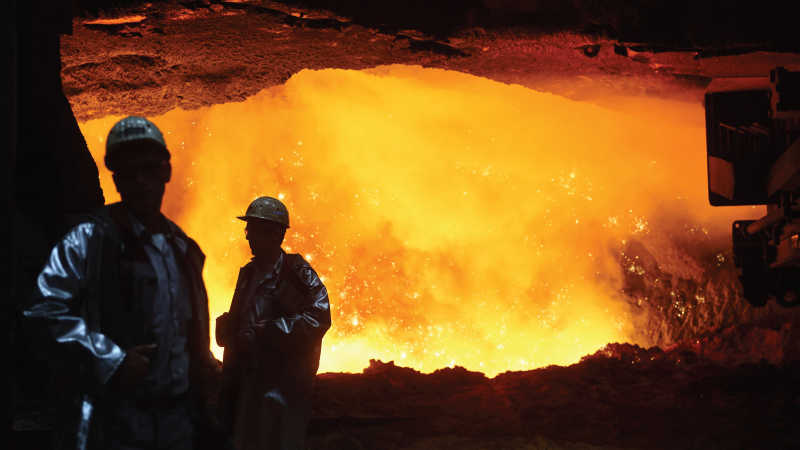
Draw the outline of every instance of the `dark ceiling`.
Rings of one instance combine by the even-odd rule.
[[[267,1],[225,2],[217,1],[83,4],[83,13],[74,19],[72,35],[62,37],[62,80],[78,121],[113,114],[159,115],[174,108],[192,109],[219,103],[242,100],[266,88],[285,82],[293,74],[304,69],[361,69],[390,64],[411,64],[459,71],[583,100],[600,98],[606,93],[641,94],[697,101],[712,77],[765,76],[775,65],[799,70],[800,33],[790,20],[800,12],[800,3],[778,2],[704,2],[702,6],[686,1],[443,1],[393,0],[384,2],[311,0],[301,3]],[[135,17],[116,24],[92,23],[97,20],[125,17]]]

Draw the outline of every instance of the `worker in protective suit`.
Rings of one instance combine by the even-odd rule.
[[[37,353],[65,373],[71,384],[63,395],[53,422],[56,450],[90,449],[211,449],[234,448],[222,429],[205,410],[205,399],[214,393],[221,380],[221,372],[210,351],[208,300],[202,276],[204,256],[197,244],[160,212],[165,186],[171,177],[170,154],[160,131],[152,122],[140,117],[127,117],[114,124],[106,143],[105,164],[111,171],[122,202],[105,206],[68,232],[52,251],[23,315],[23,324]]]
[[[237,218],[246,222],[245,234],[255,258],[240,270],[230,310],[217,319],[216,338],[219,346],[224,347],[223,382],[220,390],[216,413],[219,423],[230,433],[239,450],[306,449],[306,433],[313,383],[319,364],[322,338],[332,323],[327,291],[314,270],[299,254],[287,254],[281,247],[289,221],[288,210],[278,199],[262,196],[252,202],[244,215]]]

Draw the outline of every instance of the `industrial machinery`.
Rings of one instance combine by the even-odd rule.
[[[755,307],[764,306],[771,298],[784,307],[800,306],[800,138],[800,73],[778,67],[767,77],[714,79],[705,94],[709,202],[714,206],[766,205],[767,214],[759,220],[743,220],[734,222],[732,227],[734,262],[739,270],[745,299]]]

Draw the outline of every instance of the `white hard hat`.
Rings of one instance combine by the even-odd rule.
[[[144,148],[156,150],[169,162],[170,154],[166,147],[166,144],[162,134],[156,125],[150,121],[142,117],[134,116],[129,116],[117,122],[110,131],[106,143],[106,148],[105,163],[108,168],[113,171],[113,166],[118,158],[127,154],[127,149],[140,149]],[[138,144],[136,146],[130,145],[134,143]]]

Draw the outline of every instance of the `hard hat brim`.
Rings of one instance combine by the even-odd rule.
[[[236,218],[243,221],[248,222],[249,219],[253,219],[266,221],[276,223],[287,228],[287,229],[291,228],[289,226],[278,221],[273,220],[259,217],[245,216],[247,215],[243,216],[236,216]]]

